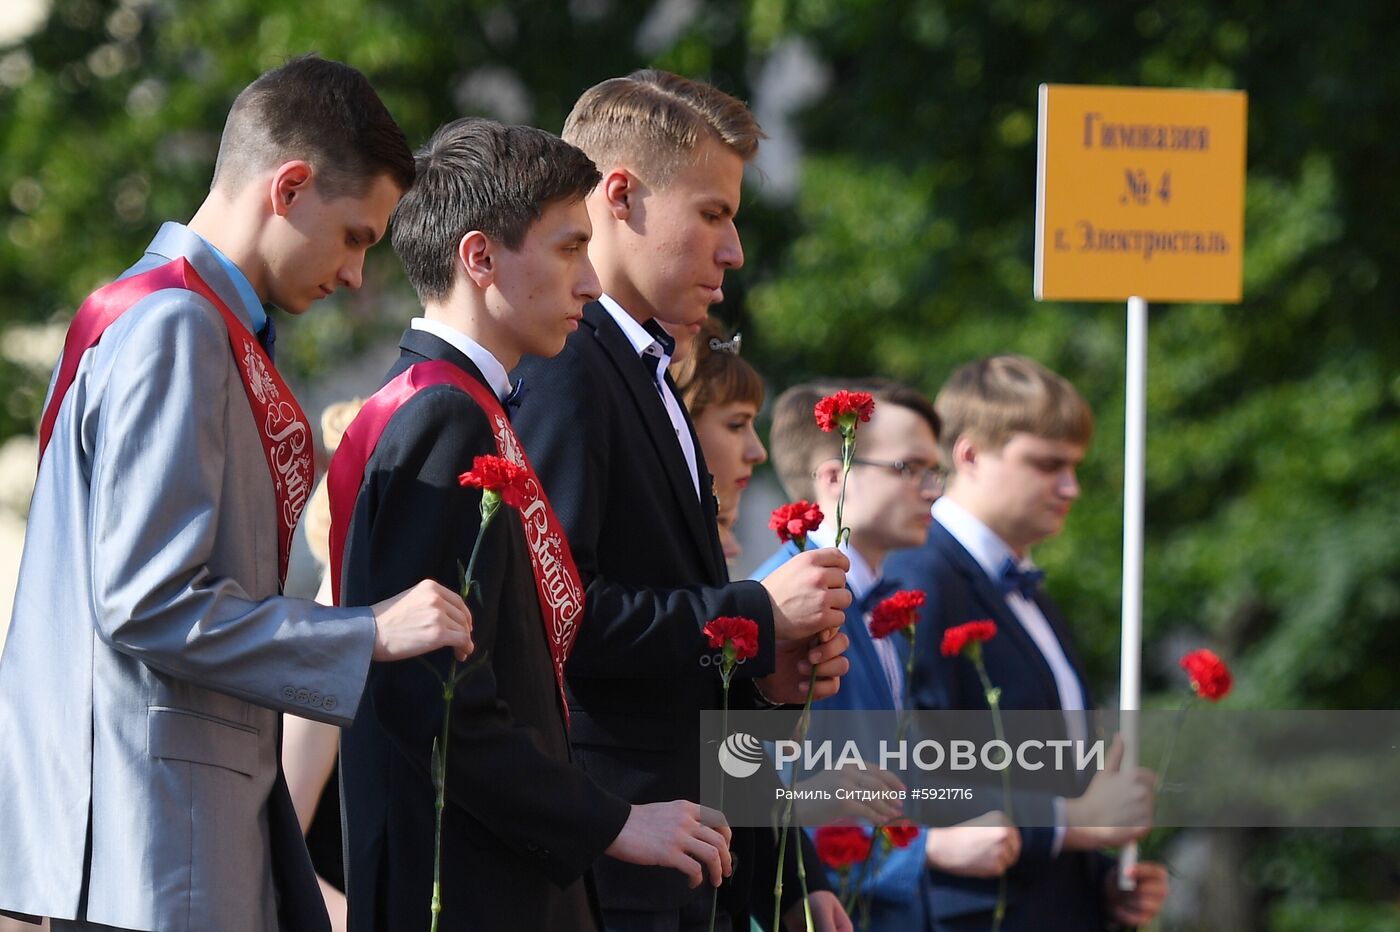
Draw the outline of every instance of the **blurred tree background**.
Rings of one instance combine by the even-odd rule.
[[[578,92],[599,80],[650,64],[705,78],[752,102],[772,135],[740,214],[748,261],[718,313],[745,330],[745,347],[775,389],[813,375],[886,374],[934,391],[954,365],[989,352],[1026,352],[1075,380],[1098,412],[1098,438],[1081,474],[1086,492],[1066,533],[1037,554],[1075,626],[1103,702],[1116,686],[1121,529],[1124,313],[1119,305],[1038,304],[1031,299],[1037,85],[1041,82],[1239,88],[1250,93],[1244,304],[1153,307],[1150,343],[1146,684],[1173,704],[1183,685],[1174,665],[1183,648],[1209,643],[1234,663],[1239,707],[1394,708],[1400,643],[1400,329],[1394,324],[1400,228],[1390,213],[1400,198],[1400,68],[1386,54],[1400,34],[1400,6],[1340,0],[1335,6],[1189,0],[1086,4],[1060,0],[519,0],[300,0],[5,0],[34,11],[35,27],[0,44],[0,439],[32,433],[62,326],[85,294],[130,264],[164,218],[187,219],[204,195],[228,103],[255,74],[309,48],[366,70],[415,143],[444,120],[473,112],[557,130]],[[1400,927],[1400,838],[1391,830],[1190,833],[1168,850],[1180,877],[1164,927],[1186,929],[1368,930]],[[377,249],[363,289],[286,325],[280,345],[295,385],[311,386],[366,347],[391,341],[413,305],[391,251]]]

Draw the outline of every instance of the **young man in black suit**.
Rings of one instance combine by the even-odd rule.
[[[744,167],[755,153],[762,132],[745,105],[713,87],[664,72],[644,71],[598,84],[580,97],[566,123],[563,135],[595,159],[603,179],[587,200],[595,237],[588,248],[605,293],[585,309],[582,323],[559,357],[527,360],[519,369],[528,395],[515,422],[566,528],[587,589],[587,615],[568,668],[573,745],[584,768],[633,802],[677,796],[698,799],[700,776],[699,712],[719,708],[721,685],[700,629],[714,616],[741,615],[755,619],[761,630],[759,655],[742,666],[732,702],[802,702],[811,665],[817,664],[817,696],[831,694],[846,666],[844,633],[821,639],[822,632],[839,627],[851,598],[843,583],[847,559],[833,548],[802,554],[762,583],[728,581],[716,526],[716,502],[692,426],[666,373],[673,345],[659,322],[697,329],[721,293],[725,273],[743,263],[735,222]],[[704,929],[709,919],[709,895],[697,896],[673,876],[604,859],[596,872],[609,930]],[[736,877],[721,890],[721,907],[736,928],[747,930],[749,912],[771,915],[773,848],[770,830],[735,832]],[[813,896],[823,928],[849,927],[828,890]],[[790,877],[784,894],[798,890]]]
[[[455,587],[479,532],[481,493],[457,482],[479,454],[524,461],[509,425],[507,371],[525,354],[557,354],[600,288],[586,252],[591,229],[584,199],[599,177],[586,155],[545,131],[464,118],[441,128],[418,154],[418,181],[393,214],[393,243],[425,308],[401,340],[402,355],[382,388],[348,429],[331,471],[332,556],[345,533],[341,600],[393,589],[400,578],[428,576]],[[561,673],[577,622],[577,576],[538,484],[518,508],[503,506],[485,532],[470,597],[480,658],[456,686],[451,715],[442,850],[443,930],[595,929],[598,912],[585,875],[601,855],[650,866],[687,888],[729,873],[728,830],[718,814],[686,801],[634,805],[604,788],[571,763]],[[351,930],[400,930],[425,925],[433,877],[434,793],[429,761],[442,721],[441,685],[431,672],[416,664],[378,664],[370,674],[372,707],[359,714],[343,740]]]
[[[912,694],[916,708],[935,710],[987,709],[983,687],[970,660],[940,655],[943,630],[969,621],[992,619],[999,633],[982,647],[990,682],[1001,690],[1000,706],[1009,710],[1065,711],[1063,738],[1083,738],[1092,699],[1063,617],[1040,585],[1043,575],[1030,560],[1030,547],[1059,532],[1080,491],[1076,471],[1092,438],[1093,420],[1087,403],[1067,380],[1022,356],[998,356],[971,362],[954,372],[935,401],[944,428],[940,438],[942,461],[953,470],[948,490],[933,506],[934,521],[924,547],[893,553],[886,562],[885,575],[928,595],[916,647]],[[1168,887],[1162,865],[1141,862],[1135,867],[1136,890],[1119,891],[1114,861],[1096,852],[1140,838],[1151,821],[1153,776],[1149,771],[1117,772],[1112,766],[1086,785],[1070,777],[1070,799],[1062,800],[1059,828],[1023,827],[1021,859],[1010,870],[1005,932],[1095,932],[1120,925],[1146,925],[1161,907]],[[989,927],[997,896],[997,881],[933,872],[929,906],[937,932],[968,932]]]

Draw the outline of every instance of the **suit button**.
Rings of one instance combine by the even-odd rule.
[[[281,688],[281,694],[283,699],[288,702],[295,701],[296,697],[296,691],[294,687],[290,685],[287,685]]]
[[[297,689],[296,696],[296,701],[303,704],[308,704],[310,695],[309,690],[305,688]]]
[[[328,712],[332,711],[337,707],[338,703],[337,699],[332,695],[328,695],[323,698],[321,706],[323,710]]]
[[[317,691],[313,690],[309,696],[309,703],[314,707],[320,707],[322,703],[322,695]]]

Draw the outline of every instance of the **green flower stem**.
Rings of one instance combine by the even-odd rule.
[[[842,524],[847,481],[855,453],[855,423],[839,425],[842,438],[842,483],[837,504],[835,546],[839,547],[849,539],[849,530]],[[774,892],[774,929],[780,929],[781,899],[787,842],[791,831],[791,821],[797,770],[795,766],[788,787],[789,792],[780,828],[779,853]],[[798,742],[805,740],[810,724],[810,715],[816,678],[815,665],[809,676],[807,693],[799,723]],[[798,876],[801,887],[806,925],[809,932],[814,928],[810,905],[810,898],[806,883],[805,866],[799,847],[797,855]],[[804,540],[798,549],[806,549]]]
[[[735,665],[735,648],[732,639],[725,641],[723,666],[721,668],[721,675],[723,691],[721,742],[728,736],[727,720],[729,704],[729,692]],[[709,932],[714,932],[717,914],[718,885],[712,889],[712,903],[709,926]],[[723,813],[725,782],[725,775],[721,767],[719,794],[719,809]]]
[[[1164,784],[1168,768],[1172,759],[1176,742],[1182,729],[1187,712],[1195,702],[1196,697],[1194,692],[1179,709],[1174,724],[1162,762],[1157,772],[1157,779],[1154,790],[1159,792]]]
[[[1000,690],[992,686],[982,658],[980,643],[974,643],[969,652],[973,661],[993,716],[994,733],[998,741],[1005,743],[1005,733],[999,704]],[[992,932],[999,932],[1006,912],[1007,887],[1006,873],[1004,871],[999,878],[997,901],[992,928]],[[1002,777],[1005,812],[1010,822],[1015,823],[1012,799],[1009,768],[1003,768]]]
[[[447,677],[443,684],[444,715],[441,736],[434,749],[437,759],[434,763],[434,773],[436,785],[433,885],[430,907],[430,932],[437,932],[441,908],[441,845],[451,712],[458,670],[458,662],[454,653]],[[500,498],[496,493],[488,491],[483,493],[481,508],[482,520],[463,577],[460,594],[465,604],[474,583],[474,571],[486,530],[499,508]]]
[[[842,424],[840,428],[842,439],[842,458],[843,468],[841,489],[838,498],[836,513],[836,522],[837,528],[835,542],[835,546],[840,547],[849,537],[849,530],[844,526],[843,519],[844,502],[846,495],[846,488],[848,475],[853,464],[855,449],[855,426]]]
[[[782,928],[779,924],[781,916],[781,899],[787,842],[790,834],[798,768],[794,765],[788,784],[788,792],[781,823],[778,859],[774,892],[774,929]],[[807,695],[799,721],[797,740],[800,744],[805,738],[810,725],[811,710],[816,673],[815,665],[809,675]],[[799,867],[799,879],[803,886],[804,909],[810,917],[810,905],[805,888],[805,870],[799,849],[797,855]]]

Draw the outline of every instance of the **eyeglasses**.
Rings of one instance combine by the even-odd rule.
[[[948,471],[940,465],[931,466],[907,463],[901,460],[891,461],[877,461],[857,457],[852,459],[851,463],[889,469],[899,474],[902,478],[915,484],[922,489],[926,488],[935,491],[942,491],[946,486]]]

